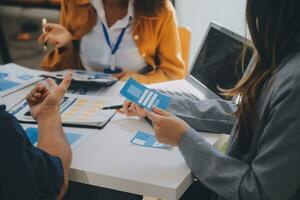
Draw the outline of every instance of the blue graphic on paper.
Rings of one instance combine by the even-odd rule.
[[[158,148],[164,149],[168,148],[172,147],[171,146],[164,144],[158,142],[155,136],[141,131],[138,131],[136,135],[134,136],[130,142],[133,144],[145,147]]]
[[[68,142],[70,145],[73,144],[82,137],[82,135],[71,133],[66,133],[66,137]]]
[[[24,100],[23,103],[11,112],[12,115],[15,115],[25,108],[28,104],[26,100]]]
[[[25,131],[31,143],[33,144],[37,143],[38,139],[38,129],[36,128],[30,127],[32,128],[27,128]],[[79,134],[69,133],[65,133],[66,138],[69,144],[71,145],[73,144],[83,136]]]
[[[61,103],[61,112],[60,110],[61,114],[63,113],[77,101],[77,98],[74,98],[71,102],[69,98],[70,97],[64,97],[64,98]]]
[[[171,100],[171,97],[162,94],[156,91],[154,91],[148,88],[134,80],[134,79],[130,78],[122,89],[120,93],[122,95],[128,100],[137,104],[142,107],[147,108],[145,109],[151,110],[152,106],[155,106],[159,108],[164,110],[168,108]]]
[[[6,77],[9,75],[6,73],[0,72],[0,81]]]
[[[61,102],[61,113],[62,113],[74,103],[77,99],[76,97],[73,101],[70,102],[69,97],[63,97],[63,100]],[[15,109],[10,112],[12,113],[10,114],[15,115],[28,106],[28,104],[26,100],[23,100]],[[29,109],[24,115],[27,116],[31,116]]]
[[[17,83],[7,80],[4,79],[0,79],[0,91],[4,91],[15,87],[19,85],[21,84]]]
[[[38,129],[36,128],[29,128],[24,131],[26,132],[29,139],[31,143],[32,144],[33,144],[37,143],[38,139]]]
[[[29,80],[33,78],[34,78],[34,76],[28,75],[21,75],[23,76],[19,76],[18,78],[25,81]]]
[[[0,91],[3,91],[8,90],[17,86],[21,85],[20,83],[14,82],[8,78],[9,76],[9,74],[1,72],[0,73]],[[18,77],[16,77],[20,80],[26,81],[31,79],[35,77],[28,75],[22,75]]]

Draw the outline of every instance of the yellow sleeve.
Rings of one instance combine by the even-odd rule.
[[[179,79],[183,79],[185,77],[186,67],[182,57],[181,45],[180,40],[177,22],[175,10],[172,4],[168,0],[165,7],[159,17],[163,18],[160,25],[161,29],[158,36],[158,46],[157,53],[160,63],[156,70],[146,75],[135,74],[131,74],[131,78],[132,77],[141,82],[147,84]]]
[[[73,44],[71,48],[65,49],[61,52],[58,48],[54,48],[54,50],[47,54],[42,61],[41,66],[44,70],[52,71],[57,70],[59,70],[67,68],[71,68],[77,65],[76,64],[74,57],[74,49]],[[68,25],[68,17],[69,19],[68,12],[68,7],[70,7],[69,3],[69,0],[62,0],[61,2],[60,17],[60,24],[65,27],[69,30]]]

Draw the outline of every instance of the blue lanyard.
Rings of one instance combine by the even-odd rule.
[[[112,45],[109,35],[108,31],[106,27],[103,23],[101,23],[107,45],[110,47],[112,55],[116,55],[115,54],[119,48],[122,41],[124,37],[126,30],[129,26],[128,24],[125,28],[123,28],[119,36],[118,37],[117,41],[114,47]]]

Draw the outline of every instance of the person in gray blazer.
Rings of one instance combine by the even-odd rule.
[[[191,199],[230,200],[300,200],[300,194],[300,54],[300,0],[247,0],[246,17],[255,53],[255,62],[251,69],[250,73],[239,82],[236,87],[224,92],[230,97],[240,95],[241,99],[233,113],[234,125],[232,129],[228,147],[225,154],[220,152],[205,141],[204,137],[193,129],[184,121],[167,112],[154,108],[152,112],[148,112],[137,106],[128,102],[125,103],[122,112],[128,115],[136,115],[151,118],[156,136],[160,142],[171,145],[178,146],[188,166],[204,188],[198,188],[199,191],[203,189],[209,194],[205,197],[194,195]],[[206,103],[190,101],[185,107],[195,111],[215,112],[209,116],[218,116],[219,120],[216,121],[216,128],[222,114],[228,120],[226,113],[217,101],[211,101],[210,108],[215,108],[206,110],[198,108]],[[198,113],[202,116],[206,114]]]

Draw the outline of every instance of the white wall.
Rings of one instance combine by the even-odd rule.
[[[191,46],[190,63],[191,63],[195,55],[207,29],[208,25],[210,21],[214,21],[233,31],[238,33],[244,36],[246,28],[245,19],[245,10],[246,0],[176,0],[176,6],[177,14],[180,26],[188,26],[192,31],[192,39]]]

